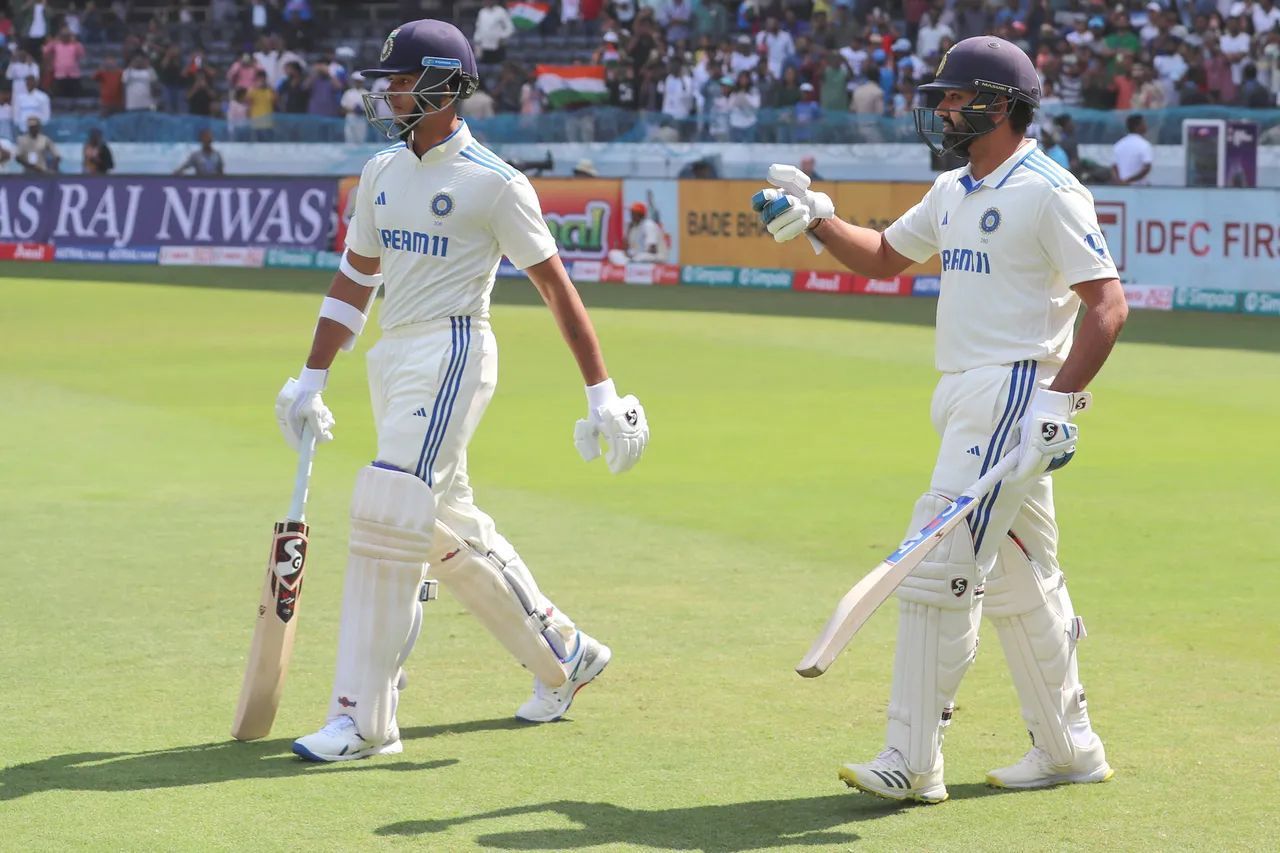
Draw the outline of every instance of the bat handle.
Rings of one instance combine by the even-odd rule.
[[[976,482],[962,493],[977,500],[993,489],[997,483],[1011,473],[1018,461],[1019,456],[1016,446],[1013,451],[1008,453],[994,466]]]
[[[301,522],[305,521],[305,507],[308,494],[309,482],[316,445],[316,439],[309,424],[304,424],[300,437],[299,454],[291,503],[286,517],[290,520]]]

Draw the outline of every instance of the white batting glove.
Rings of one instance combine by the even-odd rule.
[[[1078,427],[1071,422],[1075,414],[1091,406],[1091,396],[1088,392],[1066,393],[1037,389],[1027,412],[1021,422],[1018,448],[1019,460],[1011,478],[1017,480],[1031,480],[1063,467],[1073,459],[1078,439]]]
[[[820,221],[835,216],[834,204],[826,194],[808,190],[811,178],[796,167],[783,164],[772,164],[768,172],[768,179],[772,187],[757,192],[752,199],[752,206],[760,215],[762,221],[777,242],[785,242],[805,233],[816,253],[822,252],[822,243],[808,231]]]
[[[285,440],[294,451],[299,449],[303,425],[308,423],[319,444],[333,440],[332,427],[336,424],[332,414],[319,395],[327,383],[327,370],[316,370],[304,367],[301,371],[298,379],[288,378],[278,395],[275,407],[276,417]]]
[[[649,428],[643,407],[635,396],[618,397],[612,380],[606,380],[596,385],[587,386],[588,418],[576,421],[574,433],[574,444],[583,459],[589,462],[601,455],[600,441],[602,437],[606,444],[605,458],[611,473],[618,474],[631,469],[641,457],[649,440]]]

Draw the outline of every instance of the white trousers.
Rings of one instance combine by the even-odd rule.
[[[472,317],[455,317],[389,330],[367,354],[367,367],[373,416],[377,435],[377,461],[414,474],[428,483],[435,497],[437,517],[464,539],[479,542],[493,551],[497,534],[493,520],[475,505],[466,469],[466,450],[496,389],[498,362],[497,341],[487,321]]]
[[[1055,522],[1051,478],[1046,475],[1029,482],[1000,484],[980,500],[967,525],[951,535],[913,571],[898,590],[900,617],[886,745],[901,751],[913,773],[930,773],[940,769],[942,735],[950,720],[960,682],[976,654],[984,591],[989,593],[989,612],[999,632],[1028,724],[1037,743],[1050,747],[1057,763],[1071,763],[1075,747],[1085,747],[1092,737],[1075,666],[1075,642],[1084,632],[1071,607],[1057,559],[1058,530]],[[908,532],[909,536],[1014,448],[1020,423],[1036,389],[1052,382],[1052,373],[1030,360],[942,376],[931,403],[931,418],[941,442],[928,493],[919,500]],[[1068,727],[1079,731],[1074,746],[1067,736]]]
[[[942,376],[935,389],[931,406],[931,422],[942,439],[929,490],[954,499],[1013,448],[1017,427],[1028,408],[1035,388],[1049,386],[1055,374],[1029,360],[1009,365],[986,367]],[[969,519],[980,576],[989,572],[1002,540],[1012,528],[1031,558],[1049,570],[1058,570],[1057,549],[1058,532],[1055,520],[1051,476],[1045,475],[1031,482],[1013,485],[1003,482],[988,496],[984,497]]]
[[[435,505],[435,520],[443,523],[462,539],[476,545],[479,552],[501,555],[504,561],[518,560],[518,555],[496,529],[493,519],[476,506],[467,474],[467,447],[496,389],[498,348],[488,321],[473,317],[453,317],[390,330],[368,351],[367,364],[371,401],[377,436],[376,463],[413,474],[429,485]],[[343,642],[348,633],[340,633],[337,673],[328,715],[346,713],[344,685],[360,682],[355,676],[368,667]],[[538,593],[538,603],[547,612],[554,612],[555,628],[571,636],[575,630],[572,621]],[[354,603],[344,600],[343,625],[355,620],[347,611]],[[401,664],[417,636],[414,630],[401,656]],[[372,680],[380,684],[385,674],[389,683],[395,682],[395,672],[388,672]]]

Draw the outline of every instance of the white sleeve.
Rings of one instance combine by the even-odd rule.
[[[527,178],[521,174],[505,184],[492,210],[490,226],[501,250],[516,268],[522,270],[546,260],[557,252],[557,247],[542,215],[538,198]]]
[[[373,182],[373,161],[369,161],[364,168],[357,186],[354,212],[349,224],[345,239],[346,247],[354,253],[365,257],[380,258],[381,252],[373,210],[374,189]]]
[[[1099,279],[1118,278],[1117,271],[1098,224],[1091,194],[1083,188],[1064,187],[1053,190],[1041,210],[1037,229],[1039,242],[1052,268],[1058,272],[1068,286]]]
[[[940,238],[938,232],[933,202],[934,194],[938,184],[936,182],[920,201],[889,226],[884,233],[884,237],[893,249],[904,256],[918,263],[923,263],[939,251]]]

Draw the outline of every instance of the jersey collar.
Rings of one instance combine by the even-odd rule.
[[[970,194],[983,187],[999,189],[1025,160],[1029,158],[1037,149],[1037,142],[1033,139],[1028,139],[1008,158],[1004,161],[991,173],[981,180],[974,180],[969,172],[971,166],[966,168],[965,173],[959,176],[959,182],[964,189],[966,195]]]
[[[452,157],[464,148],[473,142],[473,137],[465,121],[462,121],[454,132],[439,143],[426,151],[419,160],[424,164],[434,164]]]

